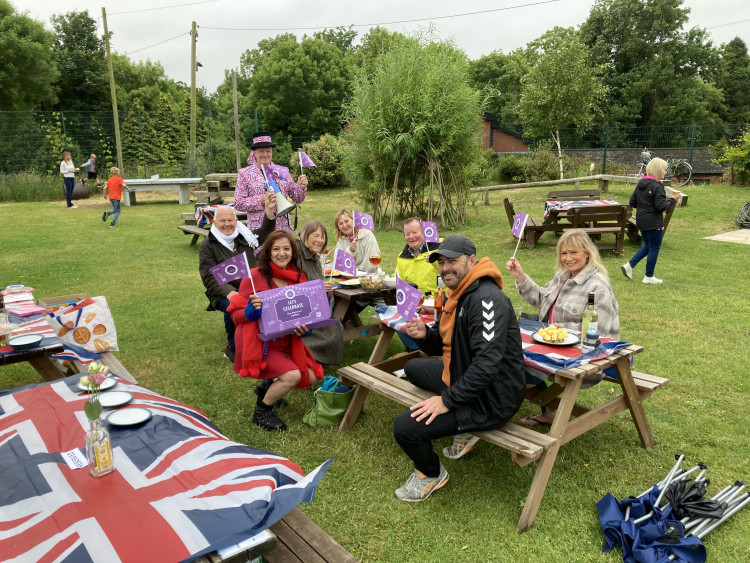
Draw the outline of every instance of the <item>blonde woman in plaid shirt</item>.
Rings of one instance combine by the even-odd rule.
[[[608,274],[601,260],[597,249],[586,233],[579,229],[566,230],[557,243],[557,270],[554,278],[543,287],[536,284],[523,270],[519,262],[514,257],[506,263],[506,267],[515,280],[520,296],[531,305],[539,309],[539,320],[577,331],[581,330],[583,314],[587,304],[589,293],[595,293],[595,305],[598,315],[598,330],[600,336],[619,339],[619,305],[613,293]],[[521,423],[533,426],[551,424],[554,418],[554,411],[542,408],[542,414],[521,419]],[[534,374],[527,373],[527,386],[542,389],[546,388],[546,382]]]

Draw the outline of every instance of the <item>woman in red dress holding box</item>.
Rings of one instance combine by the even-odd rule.
[[[299,269],[300,259],[297,244],[290,234],[284,231],[276,231],[269,235],[257,257],[258,267],[251,270],[252,282],[248,279],[242,280],[238,295],[233,296],[228,309],[236,326],[236,350],[234,370],[242,376],[263,380],[254,389],[258,397],[252,421],[267,430],[286,430],[286,425],[272,410],[287,403],[283,398],[291,389],[308,387],[323,378],[323,369],[315,360],[301,338],[309,333],[306,326],[297,327],[293,333],[264,343],[259,337],[258,319],[261,315],[262,303],[255,293],[308,281],[306,274]]]

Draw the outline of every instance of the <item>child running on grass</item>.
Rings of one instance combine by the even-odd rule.
[[[109,199],[113,207],[112,211],[105,211],[102,216],[102,221],[105,222],[110,215],[114,215],[110,227],[115,227],[118,218],[120,214],[121,206],[122,187],[129,191],[127,184],[125,184],[123,179],[120,175],[120,169],[113,166],[110,170],[111,177],[107,181],[103,191],[103,197],[106,199],[109,195]]]

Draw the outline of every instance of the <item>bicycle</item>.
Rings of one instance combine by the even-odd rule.
[[[667,167],[664,179],[674,181],[680,186],[686,185],[690,180],[692,176],[692,166],[684,159],[678,159],[671,155],[667,155],[665,159],[667,162]],[[646,167],[651,158],[652,154],[648,149],[644,149],[641,154],[641,161],[629,167],[625,174],[627,185],[636,184],[645,174]]]

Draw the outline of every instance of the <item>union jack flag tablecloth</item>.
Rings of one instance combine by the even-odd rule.
[[[60,453],[83,447],[85,430],[90,427],[82,409],[86,396],[77,389],[78,375],[50,383],[0,393],[0,559],[27,562],[147,562],[190,561],[202,555],[249,538],[281,519],[300,502],[309,502],[332,460],[328,460],[305,477],[299,465],[277,455],[228,440],[200,411],[136,385],[121,381],[113,388],[133,393],[135,399],[122,409],[135,405],[148,407],[154,416],[136,427],[109,427],[116,471],[96,479],[85,468],[71,470],[63,460]]]
[[[397,312],[397,306],[390,306],[378,305],[374,307],[379,320],[393,329],[406,334],[405,325],[407,321]],[[430,313],[418,315],[424,324],[430,326],[434,325],[434,315]]]
[[[620,205],[616,200],[588,200],[560,201],[550,200],[545,202],[545,209],[544,220],[548,217],[552,209],[565,210],[576,207],[604,206],[613,205]]]
[[[226,205],[213,205],[197,207],[195,210],[195,215],[197,223],[197,226],[202,227],[213,225],[214,214],[219,207],[234,207],[227,203]],[[246,212],[235,211],[235,215],[246,216]]]
[[[604,358],[631,344],[625,341],[619,341],[609,338],[601,338],[601,345],[583,355],[581,348],[577,346],[552,346],[539,343],[532,339],[532,334],[549,324],[521,318],[520,328],[522,340],[524,363],[526,367],[534,368],[547,374],[551,374],[560,369],[568,369],[582,365]],[[604,373],[611,374],[607,369]]]

